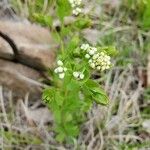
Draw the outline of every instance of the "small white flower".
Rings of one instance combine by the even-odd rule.
[[[87,62],[92,63],[92,59],[91,59]]]
[[[65,66],[63,69],[66,73],[67,69]]]
[[[58,73],[58,68],[57,68],[53,71],[56,73]]]
[[[109,60],[110,60],[110,56],[106,56],[106,59]]]
[[[73,9],[72,13],[75,15],[79,15],[77,14],[81,13],[81,8],[77,7],[74,9]]]
[[[87,54],[86,53],[85,58],[89,59],[91,57],[89,56],[91,55]]]
[[[58,66],[63,66],[63,62],[60,60],[58,60],[57,63]]]
[[[84,79],[84,74],[82,72],[79,76],[80,79]]]
[[[81,5],[82,0],[74,0],[74,3],[79,6],[80,5]]]
[[[103,60],[101,63],[102,66],[106,64],[105,63]]]
[[[111,67],[107,65],[105,68],[108,69]]]
[[[102,71],[106,70],[106,68],[107,67],[103,66],[101,68]]]
[[[100,52],[101,57],[102,56],[105,56],[105,53],[104,52]]]
[[[69,0],[70,4],[73,9],[72,13],[75,15],[79,15],[77,14],[81,13],[81,9],[80,6],[82,2],[82,0]]]
[[[98,54],[94,54],[93,57],[93,59],[96,59],[100,56]]]
[[[97,66],[97,70],[100,70],[102,68],[99,66]]]
[[[103,71],[110,68],[111,63],[110,59],[110,55],[109,57],[105,52],[98,52],[97,48],[95,47],[89,46],[89,44],[82,44],[81,47],[82,50],[86,51],[85,58],[89,59],[89,61],[88,61],[91,68]]]
[[[80,74],[79,72],[73,72],[73,76],[76,78],[78,78]]]
[[[90,48],[95,52],[97,51],[97,48],[95,47]]]
[[[91,48],[91,50],[89,50],[89,54],[92,55],[96,54],[95,53],[95,50],[94,52]]]
[[[107,65],[110,65],[112,63],[109,61],[107,61]]]
[[[102,58],[98,58],[97,61],[98,63],[102,63],[103,62]]]
[[[83,50],[85,50],[85,51],[90,47],[89,44],[82,44],[80,48]]]
[[[78,15],[78,12],[74,9],[72,12],[74,15]]]
[[[60,73],[59,76],[60,79],[63,79],[65,75],[65,73]]]
[[[73,3],[71,3],[71,7],[74,8],[76,5]]]
[[[63,70],[63,66],[62,68],[61,66],[57,68],[58,73],[59,73],[63,72],[64,68]]]
[[[69,0],[69,1],[71,4],[74,3],[74,0]]]
[[[81,5],[82,0],[69,0],[70,3],[72,7],[77,7]]]
[[[95,64],[93,63],[90,64],[91,68],[95,69],[93,68],[95,68]]]

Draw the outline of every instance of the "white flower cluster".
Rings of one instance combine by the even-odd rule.
[[[65,75],[65,73],[67,70],[67,68],[63,66],[63,62],[60,60],[58,60],[57,63],[58,67],[53,71],[58,74],[60,79],[63,79]]]
[[[73,76],[77,79],[81,80],[84,79],[84,74],[81,72],[73,72]]]
[[[73,8],[72,14],[73,13],[75,15],[79,15],[77,14],[81,13],[81,9],[80,6],[82,2],[82,0],[69,0],[70,3],[72,8]]]
[[[98,52],[96,47],[92,47],[88,45],[90,44],[82,44],[81,47],[82,50],[86,52],[85,57],[85,58],[89,59],[89,66],[90,64],[91,68],[96,69],[102,71],[109,69],[111,65],[110,58],[110,56],[109,56],[103,52]]]

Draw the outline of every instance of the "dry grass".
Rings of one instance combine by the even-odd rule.
[[[108,107],[94,105],[92,109],[88,114],[88,118],[86,123],[82,126],[82,131],[79,137],[73,146],[61,145],[56,142],[54,138],[54,133],[50,130],[51,125],[45,125],[45,121],[51,122],[46,118],[43,122],[41,117],[35,121],[33,113],[40,111],[42,112],[37,101],[33,106],[28,106],[28,95],[23,102],[23,100],[17,100],[17,103],[15,105],[10,92],[5,95],[4,90],[0,86],[0,133],[1,135],[0,140],[0,144],[2,149],[33,149],[55,149],[60,150],[67,149],[71,149],[104,150],[112,150],[125,149],[120,147],[124,144],[128,145],[145,143],[148,139],[148,136],[142,137],[143,132],[142,127],[143,118],[141,116],[140,110],[141,100],[141,96],[143,92],[142,84],[139,80],[134,71],[131,66],[125,69],[120,68],[116,68],[110,71],[106,76],[105,89],[109,94],[110,99],[110,103]],[[51,118],[51,115],[48,116]]]
[[[51,130],[52,117],[45,109],[40,107],[40,101],[31,106],[28,103],[28,94],[23,100],[19,99],[20,100],[13,99],[11,91],[5,91],[0,85],[0,149],[13,150],[11,149],[20,150],[47,150],[51,149],[58,150],[85,150],[133,150],[131,149],[140,150],[148,150],[150,146],[149,140],[150,136],[148,132],[146,132],[142,126],[144,119],[142,115],[142,109],[148,109],[147,103],[142,96],[144,90],[142,86],[142,82],[132,65],[127,67],[119,68],[117,67],[110,71],[108,73],[104,79],[105,80],[104,85],[105,90],[108,92],[110,99],[110,103],[108,107],[94,105],[92,109],[87,116],[87,120],[82,127],[82,131],[80,135],[76,141],[74,141],[74,145],[62,145],[56,142],[54,138],[54,134]],[[122,32],[118,35],[115,38],[116,45],[119,45],[124,50],[127,46],[130,51],[131,47],[128,47],[129,46],[133,45],[132,49],[139,49],[143,50],[144,41],[142,35],[149,36],[149,32],[145,32],[141,31],[137,36],[138,40],[132,37],[132,32],[135,33],[132,29],[134,26],[134,22],[132,22],[131,26],[131,31],[127,31],[127,33]],[[108,41],[115,40],[111,37],[113,32],[116,36],[116,32],[130,29],[126,24],[121,26],[120,27],[120,23],[116,28],[116,22],[124,17],[122,13],[116,11],[116,14],[120,13],[119,19],[115,16],[107,22],[102,22],[103,27],[100,31],[103,37],[107,36],[109,37]],[[19,0],[16,0],[21,16],[29,17],[29,13],[27,3],[21,4]],[[43,12],[46,8],[47,2],[46,0],[43,6]],[[106,44],[105,41],[99,41],[102,45]],[[123,56],[125,60],[127,55]],[[132,40],[132,44],[128,43]],[[128,45],[123,46],[122,43]],[[42,116],[38,113],[41,112]],[[44,115],[43,112],[47,112]],[[124,41],[121,43],[120,41]]]
[[[105,90],[108,91],[110,99],[110,103],[108,107],[96,106],[95,106],[89,114],[89,119],[87,123],[85,124],[85,128],[87,128],[87,134],[85,135],[81,135],[80,140],[83,146],[88,144],[87,149],[91,150],[92,149],[98,150],[101,149],[119,149],[119,144],[125,143],[128,144],[139,142],[143,143],[143,139],[134,131],[134,127],[137,127],[141,125],[142,119],[140,113],[140,102],[139,102],[141,95],[143,91],[142,84],[138,79],[133,73],[133,69],[134,68],[130,67],[124,70],[120,69],[119,68],[115,69],[115,73],[113,73],[113,69],[107,76],[107,78],[105,86]]]

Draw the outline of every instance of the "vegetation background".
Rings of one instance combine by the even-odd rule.
[[[5,149],[53,149],[66,150],[64,149],[99,150],[146,150],[150,149],[150,100],[150,90],[147,84],[147,67],[150,44],[150,0],[87,0],[83,1],[83,13],[77,17],[72,15],[64,1],[61,5],[57,5],[57,1],[53,0],[11,0],[9,4],[14,11],[14,15],[20,17],[24,20],[28,20],[34,24],[38,24],[44,27],[49,28],[53,36],[57,43],[67,42],[68,38],[73,36],[75,41],[80,37],[81,43],[86,41],[92,45],[105,46],[116,46],[117,52],[113,59],[114,66],[104,74],[94,73],[93,77],[98,83],[102,84],[109,96],[110,102],[108,106],[99,106],[95,104],[87,114],[87,121],[82,125],[80,134],[73,144],[60,143],[55,140],[50,124],[37,124],[37,127],[30,126],[32,125],[23,120],[25,119],[17,113],[20,107],[12,103],[11,93],[7,103],[7,107],[5,109],[6,101],[3,96],[2,87],[0,89],[0,148]],[[12,130],[8,130],[10,125]],[[31,112],[28,112],[29,117]]]

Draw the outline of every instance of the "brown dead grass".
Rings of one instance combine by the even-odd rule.
[[[74,149],[101,150],[105,149],[108,150],[118,150],[119,146],[123,143],[127,144],[131,144],[142,143],[146,141],[148,137],[144,138],[140,136],[143,132],[139,130],[141,130],[141,125],[143,121],[140,110],[140,106],[142,102],[141,96],[143,92],[142,82],[138,78],[138,76],[134,72],[133,66],[130,66],[125,69],[121,68],[115,68],[109,72],[106,76],[105,89],[108,93],[110,98],[110,104],[106,107],[102,106],[94,105],[92,109],[88,114],[88,119],[82,127],[82,131],[79,137],[71,147],[66,145],[62,145],[56,142],[54,138],[54,134],[50,128],[51,125],[46,124],[52,122],[52,116],[47,110],[43,117],[44,119],[40,116],[35,119],[36,113],[40,112],[40,110],[42,114],[43,112],[39,106],[40,102],[36,102],[34,105],[30,106],[28,104],[28,96],[26,96],[25,100],[18,100],[15,105],[11,97],[11,92],[7,93],[5,97],[4,90],[0,86],[0,127],[1,131],[0,142],[2,149],[11,149],[14,147],[17,149],[61,149],[59,150],[68,149]],[[10,133],[17,133],[18,137],[13,134],[11,135]],[[14,144],[13,140],[19,140]],[[5,134],[10,134],[8,138]]]

